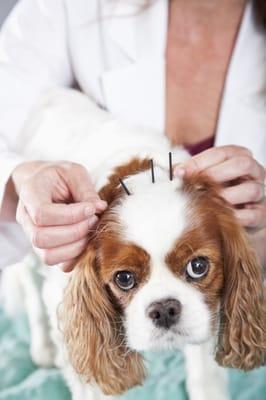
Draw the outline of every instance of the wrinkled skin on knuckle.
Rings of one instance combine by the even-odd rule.
[[[263,191],[261,186],[257,184],[254,183],[251,187],[250,190],[250,200],[254,202],[258,201],[262,198],[263,194]]]
[[[259,171],[260,177],[262,184],[264,184],[266,179],[266,168],[265,168],[261,165],[259,163],[259,167],[260,173]]]
[[[251,210],[248,214],[247,218],[246,219],[247,226],[252,227],[256,227],[258,225],[259,221],[259,215],[258,210]]]
[[[32,232],[31,241],[33,246],[40,249],[45,249],[48,245],[49,243],[49,239],[42,229],[37,227],[34,227]]]
[[[84,238],[86,233],[85,232],[84,226],[83,228],[79,223],[75,228],[73,232],[73,241],[77,241],[82,239]]]
[[[249,174],[251,172],[253,165],[254,161],[253,161],[252,157],[248,156],[242,156],[238,158],[240,159],[239,160],[241,169],[244,174]]]
[[[38,206],[40,207],[36,207],[36,209],[34,209],[31,216],[33,223],[37,226],[41,226],[43,223],[45,219],[45,212],[42,207]]]
[[[39,248],[40,248],[41,245],[40,232],[38,228],[34,227],[32,230],[31,235],[31,242],[34,247]]]
[[[76,217],[75,212],[73,208],[73,207],[70,206],[68,209],[68,215],[70,223],[71,224],[77,223],[76,222]]]

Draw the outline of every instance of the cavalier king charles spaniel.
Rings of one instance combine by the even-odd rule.
[[[36,257],[30,256],[21,264],[6,269],[3,278],[6,295],[6,308],[12,308],[9,298],[16,278],[23,285],[32,334],[32,356],[37,363],[47,365],[51,361],[62,369],[75,400],[103,399],[107,395],[118,395],[144,382],[146,373],[141,352],[162,349],[179,349],[184,351],[187,367],[187,386],[190,399],[197,400],[227,399],[224,370],[212,361],[214,357],[220,366],[249,370],[265,363],[265,328],[263,286],[261,270],[244,230],[237,221],[231,208],[219,194],[220,187],[202,174],[181,178],[173,177],[168,167],[168,151],[172,151],[175,163],[184,159],[184,151],[173,147],[161,136],[153,134],[152,143],[150,132],[132,136],[132,131],[122,137],[112,122],[106,126],[108,134],[102,128],[86,138],[88,145],[73,148],[65,138],[71,158],[65,150],[64,158],[92,159],[89,171],[94,171],[94,178],[100,197],[108,202],[108,208],[100,217],[99,223],[84,253],[78,260],[74,271],[68,275],[55,268],[44,272],[43,299],[39,296],[40,291],[33,282],[36,274]],[[70,95],[65,92],[59,96],[61,102],[46,100],[42,106],[46,111],[34,144],[33,133],[25,148],[35,157],[47,158],[56,147],[45,146],[44,133],[51,132],[51,114],[58,118],[59,111],[66,111],[62,105],[66,101],[73,113],[72,101],[78,110],[77,102],[88,102],[72,91]],[[83,108],[84,125],[80,131],[92,123],[94,113],[106,113],[91,105]],[[65,126],[55,123],[57,136],[71,130],[69,120]],[[50,330],[41,311],[44,302],[50,321]],[[44,129],[48,106],[50,114],[48,126]],[[62,136],[60,154],[52,153],[51,158],[62,157]],[[111,143],[109,148],[101,146],[107,140]],[[118,150],[115,154],[113,146],[115,142]],[[34,135],[38,131],[34,122]],[[54,347],[50,345],[49,332]]]

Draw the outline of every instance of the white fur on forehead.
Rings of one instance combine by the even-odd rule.
[[[125,179],[124,181],[131,194],[130,196],[125,196],[115,211],[118,215],[123,227],[123,239],[127,241],[131,241],[145,249],[152,256],[160,256],[164,257],[171,248],[186,226],[185,214],[187,203],[187,199],[180,189],[182,182],[178,177],[170,181],[169,176],[169,172],[159,167],[155,167],[155,183],[152,183],[150,170],[145,171]]]

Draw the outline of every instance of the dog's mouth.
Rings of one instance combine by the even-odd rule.
[[[159,340],[163,339],[168,340],[170,341],[175,339],[178,336],[185,337],[189,337],[189,333],[179,328],[171,328],[173,329],[163,330],[158,331],[160,332],[155,332],[153,336],[153,340]]]
[[[148,349],[154,351],[178,349],[182,348],[187,342],[186,336],[182,334],[182,332],[170,330],[166,331],[165,329],[165,331],[154,333],[151,336],[149,343]]]
[[[176,326],[169,329],[164,329],[153,331],[151,337],[150,344],[152,349],[168,349],[181,348],[185,345],[190,344],[200,344],[204,342],[210,338],[206,336],[196,335],[191,332],[187,329],[183,328],[179,326]]]
[[[191,342],[190,341],[190,333],[185,330],[179,327],[172,327],[174,328],[167,329],[163,329],[157,330],[152,333],[151,338],[152,347],[156,349],[158,346],[159,350],[161,348],[167,347],[171,348],[179,347],[181,342],[183,344]]]

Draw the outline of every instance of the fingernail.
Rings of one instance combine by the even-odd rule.
[[[85,216],[88,217],[92,216],[95,212],[95,208],[92,206],[87,206],[85,209]]]
[[[102,210],[106,209],[107,205],[107,202],[103,200],[97,200],[95,204],[97,208],[100,208]]]

